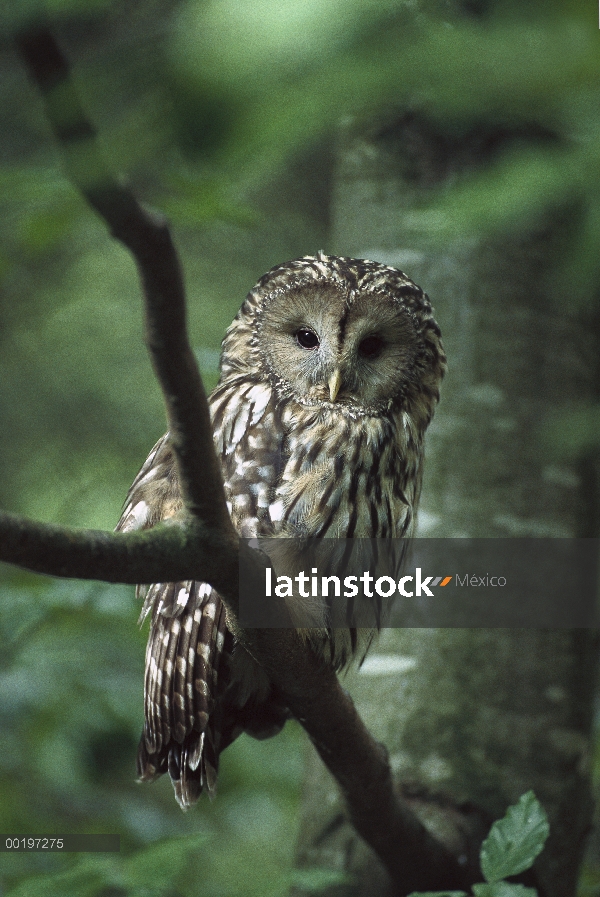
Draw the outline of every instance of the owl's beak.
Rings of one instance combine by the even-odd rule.
[[[339,392],[342,381],[341,373],[340,373],[339,369],[335,369],[328,382],[330,398],[330,402],[334,403]]]

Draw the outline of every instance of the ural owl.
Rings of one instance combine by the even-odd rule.
[[[222,463],[226,495],[232,519],[241,537],[268,536],[402,538],[413,532],[422,478],[424,434],[437,402],[446,359],[427,295],[400,271],[371,261],[327,256],[321,252],[272,268],[251,290],[223,340],[220,380],[210,397],[215,446]],[[220,752],[244,730],[259,738],[279,732],[288,714],[265,675],[234,638],[227,625],[225,609],[218,595],[205,582],[158,583],[146,588],[142,616],[151,615],[145,677],[145,723],[138,753],[138,770],[141,780],[152,780],[169,770],[179,804],[184,808],[196,801],[204,787],[214,793]],[[173,454],[167,433],[154,447],[130,489],[118,530],[147,528],[178,513],[182,506]],[[338,646],[331,630],[329,657],[337,669],[346,665],[355,647],[355,639]]]

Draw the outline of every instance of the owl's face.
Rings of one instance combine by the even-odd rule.
[[[370,293],[344,289],[341,285],[318,283],[297,286],[284,293],[275,293],[266,301],[260,318],[257,344],[270,380],[281,395],[310,406],[328,404],[335,410],[365,414],[376,414],[390,407],[403,396],[412,373],[419,345],[418,336],[409,312],[385,293]]]
[[[439,333],[427,295],[399,270],[366,260],[334,257],[320,253],[280,265],[266,274],[250,292],[223,342],[222,375],[253,374],[259,382],[269,382],[281,400],[293,400],[304,406],[325,408],[331,413],[356,418],[406,410],[420,430],[424,430],[432,416],[446,364]]]

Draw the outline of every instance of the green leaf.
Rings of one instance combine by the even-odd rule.
[[[474,897],[538,897],[538,892],[534,889],[528,888],[520,884],[512,884],[505,881],[500,881],[493,883],[484,883],[473,885],[473,891]]]
[[[520,798],[517,804],[509,808],[504,818],[495,822],[482,846],[481,853],[481,867],[487,882],[493,883],[517,874],[530,867],[535,859],[542,850],[549,833],[549,826],[545,811],[535,797],[533,791],[529,791]]]

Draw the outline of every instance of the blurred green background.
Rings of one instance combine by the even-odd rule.
[[[578,212],[569,243],[548,278],[591,305],[597,299],[600,276],[600,42],[596,7],[576,2],[518,2],[358,0],[141,0],[125,4],[106,0],[32,0],[4,4],[0,12],[0,481],[0,506],[38,519],[108,529],[114,528],[127,488],[165,424],[161,398],[143,346],[139,288],[133,263],[66,181],[37,96],[10,44],[11,33],[46,12],[74,66],[75,77],[111,165],[126,177],[142,200],[169,215],[187,276],[191,335],[208,389],[216,383],[220,339],[252,284],[273,264],[329,247],[328,230],[338,128],[362,128],[416,106],[458,139],[487,119],[552,135],[534,154],[523,144],[453,183],[432,188],[422,209],[441,242],[450,234],[510,229],[569,199]],[[168,780],[144,787],[135,784],[135,752],[142,721],[142,677],[145,634],[136,628],[137,609],[131,588],[55,581],[0,568],[0,832],[120,832],[121,856],[0,854],[0,895],[285,895],[291,881],[305,739],[298,726],[290,723],[278,738],[258,744],[243,736],[223,755],[218,798],[184,815],[175,804]],[[600,441],[600,413],[589,406],[573,410],[573,422],[550,435],[557,455],[573,454]],[[303,884],[318,891],[330,878],[326,872]]]

